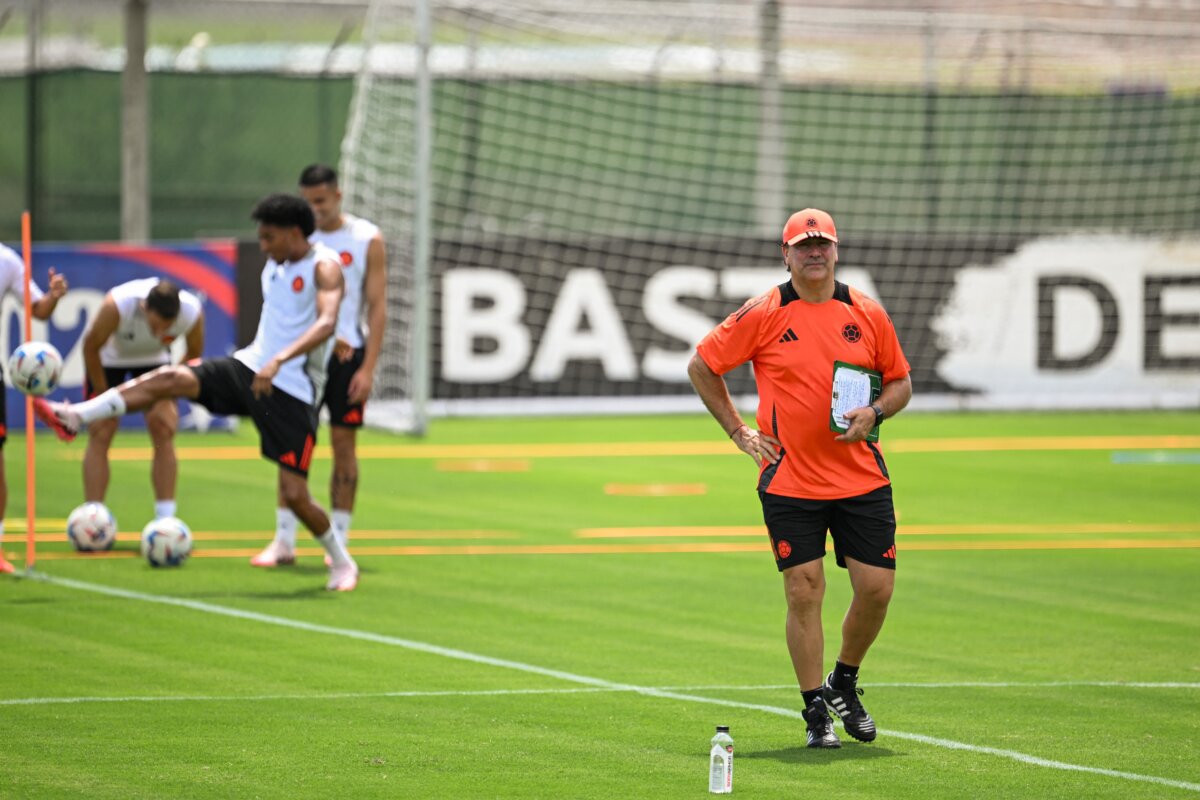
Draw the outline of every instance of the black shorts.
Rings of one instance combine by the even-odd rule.
[[[7,394],[7,385],[4,380],[0,379],[0,449],[3,449],[7,436],[7,410],[6,406]]]
[[[826,551],[826,532],[833,536],[837,566],[844,568],[846,556],[872,566],[895,569],[895,541],[896,523],[890,483],[863,495],[835,500],[812,500],[788,497],[760,492],[764,518],[771,539],[777,567],[781,571],[793,566],[823,558]]]
[[[232,356],[188,363],[200,383],[200,392],[196,402],[218,415],[234,415],[251,417],[260,434],[260,451],[265,458],[276,462],[282,467],[306,477],[316,441],[317,417],[314,407],[277,388],[268,396],[255,399],[251,387],[255,372]]]
[[[128,380],[139,377],[163,366],[161,363],[152,365],[109,367],[103,369],[108,388],[114,388]],[[98,394],[91,385],[90,380],[85,373],[84,382],[84,400],[91,399]]]
[[[328,407],[330,418],[330,425],[338,427],[360,428],[363,424],[365,403],[351,404],[348,400],[350,383],[353,376],[362,365],[365,357],[365,348],[357,348],[350,359],[345,362],[340,361],[335,355],[331,355],[328,365],[328,373],[323,397],[318,407],[323,406]]]

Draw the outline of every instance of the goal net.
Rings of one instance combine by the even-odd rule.
[[[698,409],[684,369],[698,338],[746,299],[786,280],[777,241],[788,213],[810,205],[831,211],[841,234],[839,278],[880,299],[892,315],[911,363],[918,404],[947,407],[1200,404],[1194,373],[1200,361],[1200,256],[1190,234],[1200,229],[1200,8],[1195,0],[1148,4],[1100,0],[937,4],[937,11],[897,10],[897,4],[693,1],[429,0],[429,48],[421,47],[418,2],[375,0],[368,13],[366,53],[342,154],[349,209],[381,224],[388,238],[390,324],[371,423],[419,429],[424,414]],[[753,377],[746,367],[727,376],[735,396],[753,393]],[[422,68],[430,80],[430,103],[420,101]],[[423,134],[431,144],[426,162],[417,156]]]

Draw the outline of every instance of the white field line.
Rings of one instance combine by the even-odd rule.
[[[9,698],[0,699],[0,706],[47,705],[61,705],[93,703],[208,702],[241,702],[361,699],[575,694],[622,692],[634,693],[645,687],[660,692],[725,691],[796,691],[796,684],[774,684],[770,685],[719,685],[607,688],[595,687],[474,690],[443,690],[364,692],[300,693],[251,695],[156,695],[134,696],[76,696]],[[1110,681],[1100,682],[1022,682],[896,683],[865,683],[862,687],[927,689],[932,688],[986,688],[1107,687],[1165,689],[1200,689],[1200,683],[1162,683]]]
[[[48,705],[96,703],[205,702],[229,702],[325,700],[395,698],[454,697],[596,693],[616,691],[602,688],[579,688],[423,691],[363,692],[255,695],[241,696],[234,695],[214,696],[197,695],[161,696],[149,696],[8,698],[0,700],[0,706]]]
[[[1200,689],[1200,682],[1153,682],[1131,681],[1094,681],[998,682],[965,681],[961,682],[865,682],[858,684],[860,688],[902,688],[925,689],[966,688],[1040,688],[1106,687],[1163,689]],[[751,691],[796,689],[796,684],[775,684],[771,685],[722,685],[667,687],[655,687],[665,691],[689,691],[712,690]]]
[[[630,692],[646,696],[750,710],[802,720],[800,711],[787,708],[707,697],[672,690],[618,683],[602,679],[397,637],[306,622],[197,601],[150,594],[45,575],[35,575],[36,578],[69,588],[138,601],[186,608],[213,614],[294,629],[393,646],[467,662],[499,667],[553,678],[598,689]],[[942,748],[989,755],[1043,768],[1099,775],[1130,781],[1160,785],[1200,793],[1200,784],[1154,776],[1080,765],[1037,757],[1015,751],[976,745],[901,731],[879,729],[879,734]]]

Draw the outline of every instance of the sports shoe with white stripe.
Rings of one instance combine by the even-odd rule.
[[[832,685],[832,671],[827,677],[822,688],[823,697],[828,707],[841,718],[844,729],[854,738],[863,742],[872,742],[876,737],[876,727],[874,721],[858,699],[864,692],[855,686],[846,691],[836,690]]]
[[[833,723],[825,703],[820,697],[800,713],[806,722],[806,747],[811,748],[838,748],[842,745],[833,728]]]

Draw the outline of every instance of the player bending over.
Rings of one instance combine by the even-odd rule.
[[[172,361],[169,346],[180,336],[186,337],[185,362],[200,358],[204,347],[204,322],[200,299],[169,281],[153,277],[128,281],[109,291],[83,337],[82,352],[86,372],[84,397],[91,399],[126,380],[138,377]],[[163,398],[144,411],[147,430],[154,446],[151,475],[155,498],[154,512],[156,518],[176,516],[175,491],[178,471],[174,442],[178,421],[178,410],[174,399]],[[88,426],[88,444],[83,463],[84,500],[103,503],[110,478],[109,450],[119,425],[118,418],[100,419]]]

